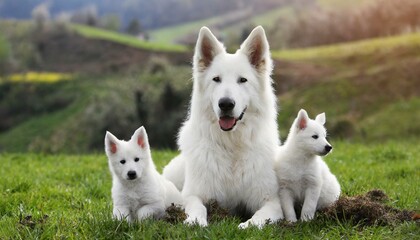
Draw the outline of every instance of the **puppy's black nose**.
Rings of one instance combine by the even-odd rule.
[[[127,175],[130,180],[136,179],[137,175],[135,171],[128,171]]]
[[[218,103],[219,108],[223,111],[229,111],[233,109],[235,105],[235,101],[232,99],[228,98],[224,97],[226,98],[221,98]]]
[[[327,153],[331,151],[332,150],[332,146],[328,145],[326,145],[325,148],[325,152]]]

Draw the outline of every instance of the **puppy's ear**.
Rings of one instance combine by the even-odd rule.
[[[105,150],[107,154],[115,154],[118,150],[119,146],[118,145],[119,140],[111,133],[107,131],[106,133],[105,140]]]
[[[140,128],[136,130],[132,137],[131,141],[135,141],[138,146],[143,149],[148,149],[149,147],[149,143],[147,133],[144,127],[142,125]]]
[[[296,127],[300,130],[306,129],[309,118],[307,112],[303,109],[301,109],[298,114],[296,125]]]
[[[244,42],[241,44],[240,51],[248,57],[249,61],[257,70],[257,71],[262,72],[267,69],[271,70],[272,66],[270,57],[269,46],[263,27],[259,26],[253,29],[253,30]]]
[[[318,114],[315,119],[315,121],[316,121],[322,125],[324,125],[326,121],[326,117],[325,113],[320,113],[322,114]]]
[[[217,39],[207,27],[202,27],[200,30],[195,49],[194,60],[194,68],[200,72],[204,71],[209,67],[213,60],[215,56],[225,51],[223,44],[218,41]]]

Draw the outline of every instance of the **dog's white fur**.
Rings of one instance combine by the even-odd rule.
[[[146,131],[144,127],[139,127],[128,142],[120,140],[109,132],[106,133],[105,140],[105,151],[108,158],[109,166],[113,181],[112,188],[113,210],[113,217],[120,220],[125,219],[128,221],[141,220],[149,217],[160,218],[165,214],[165,209],[173,203],[179,205],[183,203],[182,195],[173,184],[164,178],[158,173],[152,160],[148,138]],[[130,171],[131,179],[129,176]]]
[[[275,167],[279,183],[279,194],[283,210],[286,220],[293,222],[297,221],[296,214],[294,207],[295,204],[303,204],[301,213],[300,220],[305,221],[313,219],[316,210],[324,208],[330,205],[336,201],[340,194],[340,186],[336,178],[330,171],[327,165],[320,156],[326,155],[332,148],[326,139],[326,130],[323,126],[326,120],[325,113],[320,114],[316,116],[315,120],[309,119],[306,111],[302,109],[299,113],[292,126],[285,144],[279,148],[276,165]]]
[[[270,57],[268,42],[264,30],[261,26],[254,29],[235,54],[228,54],[222,45],[206,27],[201,28],[196,45],[193,63],[193,89],[189,115],[180,131],[178,142],[181,154],[170,163],[164,170],[164,176],[174,182],[182,191],[185,201],[185,209],[188,216],[185,222],[191,224],[207,225],[207,211],[203,204],[212,199],[216,200],[220,206],[232,210],[239,205],[244,206],[253,216],[247,221],[239,225],[240,229],[252,225],[263,227],[268,220],[275,222],[283,217],[279,199],[277,194],[278,186],[274,170],[275,152],[279,144],[276,116],[277,114],[275,97],[270,76],[272,69],[272,61]],[[230,131],[222,131],[222,127],[232,123],[221,123],[224,114],[219,105],[222,98],[234,99],[235,105],[230,114],[234,119],[236,123]]]

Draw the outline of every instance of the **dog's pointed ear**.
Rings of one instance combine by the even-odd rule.
[[[326,121],[326,117],[325,113],[320,113],[322,114],[318,114],[315,119],[315,121],[316,121],[322,125],[324,125]]]
[[[194,67],[200,72],[202,72],[208,68],[212,62],[215,56],[225,51],[223,44],[218,41],[217,39],[207,27],[202,27],[200,30],[197,41],[195,49],[194,60]]]
[[[132,141],[135,141],[139,147],[140,146],[143,149],[147,149],[149,148],[149,144],[148,137],[147,133],[144,127],[142,126],[136,130],[132,137]]]
[[[306,128],[308,123],[309,118],[307,112],[303,109],[301,109],[298,114],[296,125],[296,127],[300,130],[302,130]]]
[[[247,56],[251,64],[260,72],[265,70],[269,68],[270,72],[272,67],[269,48],[269,44],[264,30],[262,26],[257,26],[259,27],[254,28],[250,34],[245,41],[241,44],[240,51]]]
[[[119,142],[118,138],[117,138],[111,133],[107,131],[105,137],[105,151],[110,154],[114,154],[118,151],[119,145],[118,147]]]

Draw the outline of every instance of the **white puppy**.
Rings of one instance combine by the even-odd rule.
[[[316,210],[324,208],[330,205],[336,201],[340,194],[340,186],[336,178],[330,171],[328,167],[321,157],[328,154],[333,149],[326,139],[326,132],[324,126],[326,120],[325,113],[319,114],[314,121],[309,118],[306,111],[301,109],[290,130],[287,140],[284,145],[279,148],[276,165],[275,167],[279,183],[279,194],[283,211],[285,215],[286,220],[293,222],[297,221],[294,204],[303,204],[300,219],[306,221],[313,219]]]
[[[146,131],[143,126],[135,131],[135,132],[129,141],[119,140],[109,132],[106,133],[105,140],[105,152],[108,157],[109,167],[112,175],[113,183],[112,187],[113,211],[113,217],[120,220],[125,219],[129,221],[140,220],[150,217],[161,218],[165,213],[165,209],[172,204],[182,204],[182,198],[181,194],[172,183],[162,177],[157,171],[151,157],[150,148]]]

